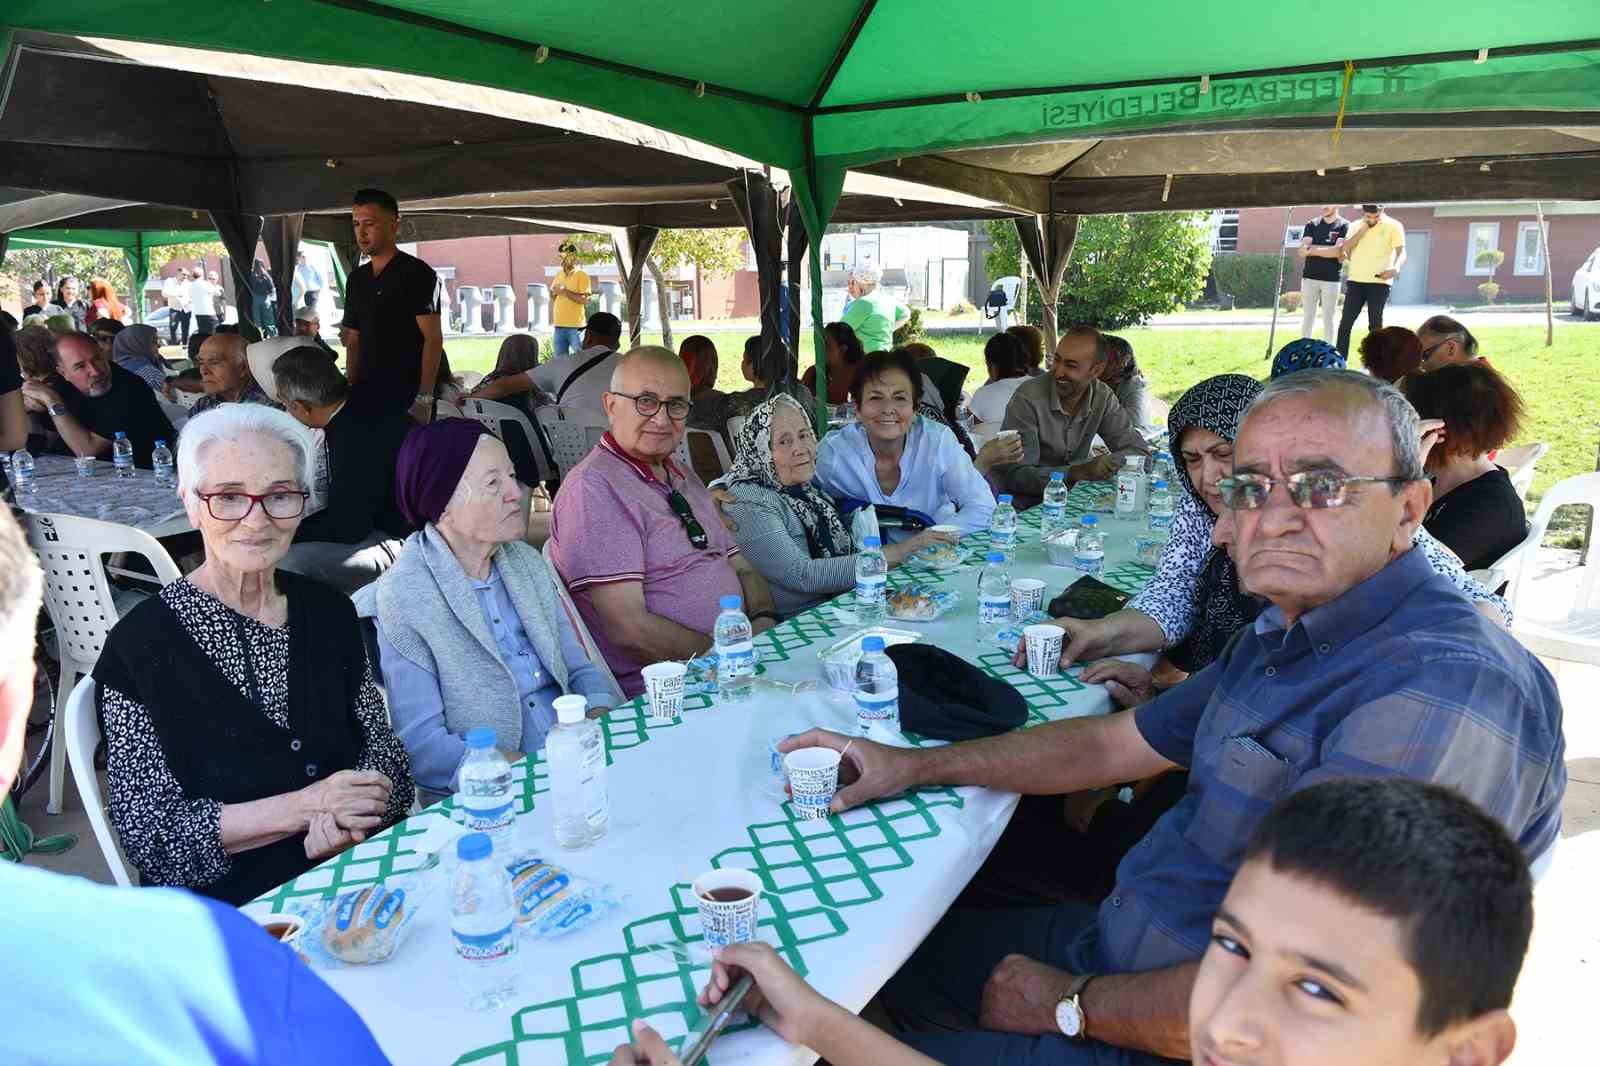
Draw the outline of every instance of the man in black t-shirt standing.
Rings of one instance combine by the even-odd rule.
[[[398,203],[389,193],[375,189],[361,189],[355,194],[352,221],[356,243],[369,260],[353,272],[348,280],[342,329],[346,331],[346,370],[355,396],[368,405],[386,410],[408,411],[417,422],[430,422],[443,345],[441,317],[442,287],[432,267],[395,247],[400,225]]]
[[[110,363],[87,334],[75,333],[60,337],[55,344],[56,375],[42,383],[30,380],[21,385],[25,401],[49,416],[56,431],[75,455],[110,459],[115,433],[124,432],[132,445],[136,467],[151,469],[151,453],[157,439],[174,445],[178,436],[156,399],[156,393],[134,373]]]
[[[1301,242],[1301,255],[1304,261],[1301,289],[1303,304],[1302,338],[1311,338],[1314,318],[1319,305],[1322,311],[1324,340],[1333,344],[1336,335],[1335,317],[1340,287],[1341,262],[1338,254],[1348,233],[1349,223],[1338,214],[1338,205],[1324,205],[1320,216],[1305,225]]]

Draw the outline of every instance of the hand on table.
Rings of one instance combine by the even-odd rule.
[[[1103,481],[1111,479],[1120,465],[1115,455],[1108,452],[1094,456],[1090,459],[1069,468],[1069,476],[1076,481]]]
[[[641,1019],[633,1023],[632,1029],[635,1039],[633,1043],[620,1045],[615,1050],[609,1066],[681,1066],[681,1061],[670,1049],[659,1034]]]
[[[981,1027],[996,1031],[1030,1035],[1059,1034],[1054,1011],[1073,979],[1073,975],[1015,953],[1003,958],[989,976],[982,994],[979,1022]]]
[[[931,529],[925,529],[902,541],[884,546],[883,550],[886,562],[891,567],[899,565],[912,555],[933,544],[957,544],[960,538],[958,534],[952,534]]]
[[[838,813],[882,797],[901,794],[916,783],[915,767],[921,754],[916,750],[892,747],[822,729],[814,729],[789,737],[777,746],[783,754],[805,747],[826,747],[843,753],[839,774],[839,788],[830,805],[830,812]]]
[[[754,986],[742,1002],[742,1009],[754,1015],[771,1030],[790,1043],[808,1046],[812,1043],[819,1021],[833,1004],[817,992],[786,963],[769,944],[756,941],[723,947],[716,952],[710,980],[699,996],[700,1005],[708,1011],[716,1007],[737,981],[746,973],[754,979]]]
[[[1134,663],[1112,658],[1091,662],[1082,672],[1080,679],[1086,683],[1103,684],[1115,703],[1124,708],[1134,707],[1149,701],[1157,694],[1154,678],[1150,671]]]
[[[1060,665],[1064,669],[1077,662],[1105,655],[1103,634],[1106,627],[1101,620],[1061,618],[1038,623],[1042,625],[1053,625],[1063,630],[1064,634]],[[1019,641],[1013,660],[1013,665],[1019,668],[1025,668],[1027,663],[1025,643]]]
[[[613,708],[609,705],[604,705],[596,704],[589,707],[586,712],[586,716],[590,719],[597,719],[601,718]]]
[[[365,840],[367,834],[359,829],[347,829],[340,827],[334,816],[327,812],[321,812],[312,816],[304,843],[304,849],[308,859],[315,861],[323,860]]]
[[[393,784],[386,775],[375,771],[342,770],[301,790],[301,802],[309,821],[313,821],[316,815],[324,813],[331,815],[342,829],[368,831],[379,827],[387,808]]]

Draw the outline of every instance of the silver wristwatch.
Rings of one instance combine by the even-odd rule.
[[[68,410],[65,403],[59,402],[49,405],[48,410],[49,415],[53,418],[61,417],[67,414]]]

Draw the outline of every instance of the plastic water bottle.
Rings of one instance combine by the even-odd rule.
[[[873,726],[881,724],[896,732],[900,729],[898,702],[898,680],[895,666],[885,653],[884,639],[880,636],[869,636],[862,639],[863,654],[856,667],[856,699],[859,733],[864,736],[868,735]]]
[[[1125,458],[1123,469],[1116,475],[1116,515],[1120,518],[1136,518],[1143,509],[1145,493],[1145,477],[1143,468],[1144,458],[1138,455],[1130,455]]]
[[[516,992],[519,944],[516,923],[516,909],[510,881],[505,868],[505,856],[498,855],[489,835],[470,832],[457,842],[457,855],[460,861],[451,878],[451,929],[457,957],[457,975],[470,1009],[489,1010],[507,1003]]]
[[[1080,528],[1073,557],[1073,566],[1079,571],[1085,574],[1098,577],[1103,574],[1105,557],[1102,537],[1099,531],[1097,517],[1091,514],[1083,516],[1080,520]]]
[[[489,727],[475,727],[465,734],[467,749],[457,770],[456,806],[462,813],[462,823],[467,831],[486,834],[504,852],[513,840],[516,822],[512,769],[507,759],[498,749],[496,731]]]
[[[887,564],[881,549],[881,539],[876,536],[863,537],[863,548],[856,556],[855,579],[855,611],[858,622],[865,625],[878,625],[885,619],[887,584]]]
[[[1046,539],[1054,533],[1065,528],[1068,491],[1062,471],[1053,471],[1049,482],[1044,491],[1041,507],[1041,540]]]
[[[34,459],[24,446],[16,450],[11,456],[10,471],[10,478],[18,494],[33,494],[36,490]]]
[[[1152,482],[1147,519],[1148,529],[1166,536],[1172,523],[1174,512],[1173,498],[1166,480],[1162,479]]]
[[[1155,452],[1151,460],[1151,482],[1164,481],[1171,483],[1175,475],[1175,470],[1172,457],[1168,452],[1162,450]]]
[[[548,766],[555,838],[560,847],[571,850],[584,848],[603,837],[609,826],[609,801],[606,778],[606,754],[600,723],[587,717],[587,700],[581,695],[566,695],[554,700],[558,721],[547,737],[545,750]]]
[[[113,460],[115,476],[119,478],[131,478],[135,476],[133,452],[133,448],[124,431],[116,431],[113,443]]]
[[[990,549],[1004,553],[1008,563],[1014,560],[1016,544],[1017,515],[1012,503],[1013,497],[1009,493],[998,496],[997,505],[992,514],[990,528]]]
[[[176,486],[175,465],[173,454],[165,441],[158,439],[152,452],[152,464],[154,476],[157,483],[163,486],[172,487]]]
[[[985,564],[979,575],[978,595],[979,639],[982,644],[998,643],[1000,633],[1008,626],[1010,606],[1010,576],[1003,553],[991,550],[987,555]]]
[[[755,674],[755,654],[750,621],[742,611],[742,599],[738,596],[724,596],[719,600],[721,610],[714,624],[714,650],[717,663],[717,691],[720,699],[730,702],[740,702],[748,699],[753,694]]]

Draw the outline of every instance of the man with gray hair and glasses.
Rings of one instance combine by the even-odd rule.
[[[1439,314],[1429,318],[1418,328],[1417,335],[1422,354],[1419,369],[1426,372],[1450,365],[1463,365],[1478,361],[1478,342],[1464,324],[1450,316]]]
[[[1536,869],[1559,835],[1566,778],[1560,701],[1551,675],[1512,636],[1477,612],[1411,545],[1429,503],[1415,411],[1393,387],[1359,373],[1308,369],[1271,382],[1250,407],[1235,441],[1232,474],[1219,482],[1224,507],[1216,539],[1229,547],[1245,588],[1271,603],[1205,670],[1134,709],[930,749],[901,749],[816,730],[780,744],[782,751],[820,744],[846,751],[835,811],[926,785],[980,785],[1030,794],[1056,795],[1146,778],[1180,766],[1191,772],[1187,793],[1122,860],[1112,894],[1097,903],[1019,910],[953,910],[884,991],[881,999],[912,1045],[938,1061],[1152,1065],[1189,1055],[1187,1004],[1215,913],[1256,825],[1279,798],[1331,778],[1400,776],[1455,788],[1504,825]]]
[[[6,948],[7,991],[0,1007],[7,1061],[53,1066],[87,1062],[157,1063],[306,1064],[336,1060],[342,1063],[376,1064],[388,1061],[359,1017],[297,956],[237,909],[176,888],[113,888],[0,860],[0,941]],[[33,630],[41,602],[41,569],[10,512],[0,506],[0,797],[7,794],[17,770],[34,696]]]

